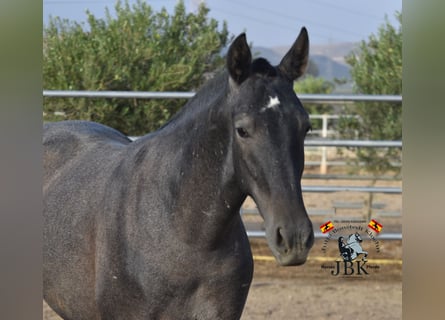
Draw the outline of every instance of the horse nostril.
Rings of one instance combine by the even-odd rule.
[[[288,254],[289,250],[290,250],[288,246],[285,238],[285,234],[284,230],[280,227],[278,229],[277,227],[276,243],[278,248],[282,248],[284,254]]]
[[[284,239],[282,233],[282,228],[278,228],[277,230],[276,241],[278,247],[282,247],[284,244]]]
[[[308,237],[307,237],[305,242],[304,243],[306,248],[311,248],[313,245],[315,240],[314,237],[313,231],[311,230]]]

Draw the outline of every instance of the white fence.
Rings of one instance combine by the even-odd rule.
[[[191,99],[195,94],[195,92],[150,92],[128,91],[89,91],[67,90],[43,90],[43,97],[64,98],[111,98],[134,99]],[[333,95],[311,94],[299,94],[298,97],[303,103],[326,104],[344,104],[356,102],[387,102],[402,103],[402,96],[396,95]],[[319,141],[309,140],[304,145],[309,146],[352,147],[350,146],[363,147],[401,147],[402,141],[370,141],[348,140],[336,140],[332,141],[322,140]],[[322,119],[322,126],[321,137],[326,138],[329,132],[328,127],[328,121],[341,118],[337,115],[311,115],[311,119]]]
[[[402,141],[375,141],[353,140],[331,140],[327,139],[329,133],[328,126],[328,121],[334,119],[339,119],[338,115],[316,115],[311,118],[318,119],[322,119],[321,139],[307,139],[304,146],[311,147],[322,147],[321,174],[327,166],[326,151],[326,147],[396,148],[402,148]],[[72,91],[50,90],[43,90],[43,97],[88,98],[103,98],[160,99],[187,99],[191,98],[196,94],[193,92],[132,92],[126,91],[122,92],[112,91]],[[326,104],[345,104],[357,102],[385,102],[402,103],[402,96],[394,95],[329,95],[307,94],[300,94],[299,98],[303,103]],[[346,191],[355,192],[398,194],[402,194],[402,188],[392,187],[371,187],[349,186],[302,186],[302,192],[314,192],[321,193]],[[391,233],[384,235],[379,235],[379,239],[402,239],[401,233]],[[264,237],[264,231],[246,231],[250,237]],[[315,232],[315,237],[324,237],[320,232]]]
[[[311,119],[322,119],[321,139],[305,139],[305,147],[321,147],[321,161],[315,164],[320,166],[320,174],[326,174],[328,165],[327,156],[327,147],[339,147],[394,148],[402,148],[402,141],[378,141],[356,140],[336,140],[328,139],[328,121],[341,118],[337,115],[311,115]],[[113,98],[136,99],[187,99],[191,98],[196,94],[193,92],[149,92],[127,91],[86,91],[64,90],[43,90],[43,97],[76,98]],[[339,95],[299,94],[299,100],[305,103],[324,104],[344,104],[356,102],[385,102],[402,103],[402,96],[396,95]],[[309,161],[308,164],[314,164]],[[345,164],[342,161],[341,165]]]

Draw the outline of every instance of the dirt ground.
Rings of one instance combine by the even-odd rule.
[[[331,319],[335,320],[346,319],[371,319],[390,320],[402,318],[402,267],[401,260],[402,250],[401,241],[389,240],[381,244],[381,251],[378,255],[378,259],[369,258],[367,265],[378,265],[378,270],[368,269],[368,275],[355,276],[331,275],[331,270],[322,269],[322,265],[328,264],[335,265],[336,255],[335,246],[331,246],[325,256],[321,250],[323,244],[321,239],[317,240],[305,265],[296,267],[279,267],[271,256],[265,240],[261,239],[251,240],[255,264],[254,278],[250,290],[247,302],[241,320],[280,319],[303,319],[312,320]],[[43,320],[60,320],[44,303]],[[371,241],[365,241],[364,247],[372,247]]]
[[[339,260],[338,246],[333,238],[327,243],[322,239],[317,239],[305,265],[296,267],[278,267],[264,239],[251,239],[252,250],[255,261],[254,277],[241,320],[280,319],[305,319],[309,320],[328,319],[336,320],[345,319],[373,319],[387,320],[402,319],[402,242],[398,240],[379,240],[377,245],[363,230],[362,236],[365,240],[362,247],[369,252],[368,261],[361,269],[354,263],[354,274],[350,275],[352,268],[347,269],[339,262],[341,272],[336,276],[332,275]],[[402,232],[401,216],[383,215],[384,211],[401,213],[402,209],[401,195],[387,194],[375,194],[373,203],[380,203],[380,209],[373,210],[372,217],[384,226],[382,232]],[[367,203],[368,194],[338,191],[337,193],[304,193],[304,199],[307,209],[332,209],[336,201],[357,202]],[[317,215],[311,217],[315,230],[327,220],[334,220],[340,217],[358,217],[368,220],[366,208],[357,208],[353,209],[339,208],[333,215]],[[303,185],[370,185],[370,182],[363,181],[315,180],[303,180]],[[60,319],[44,303],[43,320],[55,320]],[[245,220],[261,229],[261,219],[257,216],[245,216]],[[377,186],[401,186],[401,181],[378,181]],[[247,209],[256,205],[250,199],[244,204]],[[326,251],[322,250],[324,243]]]
[[[255,268],[254,277],[242,318],[243,320],[276,319],[309,319],[313,320],[324,319],[402,319],[402,269],[401,256],[402,252],[401,241],[390,241],[382,242],[378,259],[369,258],[366,265],[378,266],[378,270],[364,268],[370,274],[366,275],[357,275],[357,269],[354,275],[344,275],[342,270],[338,276],[333,276],[330,269],[323,269],[321,265],[335,265],[337,255],[335,246],[331,246],[325,256],[322,252],[322,240],[317,240],[305,265],[296,267],[281,267],[271,260],[255,260]],[[270,251],[266,246],[264,240],[253,240],[252,245],[254,256],[260,258],[270,257]],[[372,241],[365,241],[364,247],[373,247]],[[377,256],[371,249],[369,255]]]

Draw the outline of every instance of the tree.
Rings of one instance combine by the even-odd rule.
[[[154,12],[148,4],[140,0],[131,7],[127,1],[123,4],[119,1],[115,6],[115,17],[107,8],[105,19],[99,19],[87,11],[87,27],[78,23],[51,17],[48,27],[44,31],[44,40],[43,83],[45,89],[70,90],[120,90],[143,91],[190,91],[200,86],[204,80],[206,73],[212,72],[224,63],[219,51],[228,44],[228,32],[226,23],[219,29],[218,22],[207,17],[209,10],[204,4],[200,5],[196,13],[186,13],[184,2],[180,0],[170,16],[164,7],[160,12]],[[139,135],[157,129],[184,104],[185,100],[154,100],[104,99],[63,99],[45,98],[44,103],[45,121],[60,120],[55,114],[65,114],[64,119],[80,119],[96,121],[109,125],[129,135]]]
[[[398,95],[402,93],[402,31],[401,27],[402,13],[396,13],[399,26],[397,28],[390,24],[387,18],[385,22],[378,30],[377,35],[372,34],[367,42],[362,41],[357,52],[353,53],[346,57],[346,62],[352,66],[351,73],[354,83],[354,89],[357,94],[385,94]],[[402,140],[402,108],[400,104],[388,103],[357,103],[351,108],[347,108],[346,113],[358,115],[358,118],[342,118],[339,124],[341,135],[346,138],[355,137],[366,140]],[[355,148],[356,158],[356,168],[360,169],[359,162],[364,162],[366,170],[375,177],[371,185],[375,185],[378,176],[388,172],[400,174],[400,167],[394,166],[394,162],[399,162],[401,158],[401,150],[394,148],[381,149],[369,148]],[[369,192],[367,203],[368,220],[371,216],[371,211],[374,194]]]
[[[367,41],[362,41],[357,52],[353,53],[346,57],[346,62],[352,66],[351,73],[354,83],[354,91],[359,94],[383,94],[398,95],[402,93],[402,32],[401,25],[402,13],[395,13],[399,24],[397,28],[390,24],[387,18],[385,22],[378,30],[377,35],[372,34]],[[345,113],[358,115],[358,118],[342,118],[339,124],[341,136],[345,138],[357,138],[367,140],[402,140],[402,108],[400,103],[357,103],[353,106],[345,109]],[[400,161],[401,150],[394,148],[385,149],[365,148],[357,148],[355,161],[366,163],[366,169],[376,176],[390,171],[400,173],[400,168],[392,164]]]
[[[302,79],[295,82],[294,87],[295,92],[298,94],[304,93],[305,94],[328,94],[332,92],[334,88],[334,84],[320,77],[315,77],[311,75],[307,75]],[[309,114],[320,114],[331,113],[332,109],[329,105],[323,104],[315,104],[305,103],[303,107],[307,110]],[[313,119],[312,124],[313,129],[321,129],[321,120],[314,121]]]

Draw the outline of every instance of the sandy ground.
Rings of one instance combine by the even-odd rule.
[[[368,274],[357,275],[357,269],[353,275],[342,275],[334,276],[330,273],[333,269],[322,268],[322,266],[335,267],[338,257],[338,247],[333,239],[326,245],[327,251],[322,251],[323,239],[317,240],[305,265],[297,267],[279,267],[271,256],[271,253],[264,239],[251,239],[252,249],[255,259],[255,271],[247,302],[241,320],[280,319],[374,319],[402,319],[402,242],[397,240],[379,241],[379,250],[377,253],[376,244],[367,237],[362,247],[369,251]],[[385,194],[376,194],[373,201],[381,204],[382,208],[374,210],[372,217],[378,220],[383,226],[382,232],[401,232],[401,217],[386,216],[380,212],[402,212],[401,195]],[[339,201],[367,203],[368,194],[345,192],[319,194],[313,193],[304,193],[305,204],[308,209],[332,209],[335,203]],[[326,221],[342,217],[359,217],[367,221],[368,217],[365,208],[348,209],[340,208],[333,215],[319,215],[311,217],[315,230]],[[304,180],[302,185],[370,185],[370,182],[363,181],[313,180]],[[53,320],[60,319],[44,303],[43,320]],[[257,216],[245,216],[244,220],[262,229],[261,219]],[[378,181],[377,186],[401,186],[401,181]],[[244,207],[251,208],[256,205],[248,199]]]
[[[279,267],[270,255],[270,251],[263,239],[252,240],[253,253],[255,257],[255,271],[247,302],[241,320],[278,319],[374,319],[389,320],[402,318],[402,271],[401,256],[402,252],[401,241],[387,241],[381,244],[381,251],[378,255],[374,254],[378,259],[372,259],[370,249],[370,257],[367,264],[378,265],[378,270],[368,269],[369,275],[353,276],[334,276],[330,274],[330,270],[323,269],[321,265],[330,264],[335,264],[336,256],[336,250],[333,245],[324,256],[321,250],[322,240],[317,240],[306,264],[298,267]],[[44,304],[44,320],[55,320],[60,319]],[[364,247],[372,247],[371,241],[365,241]]]
[[[336,255],[336,247],[332,245],[325,256],[321,251],[322,241],[317,239],[306,265],[296,267],[280,267],[273,261],[255,261],[255,272],[242,320],[263,319],[361,319],[402,319],[402,286],[401,241],[387,241],[383,243],[379,254],[369,252],[369,259],[366,265],[379,266],[378,270],[365,268],[370,274],[357,276],[357,269],[353,276],[342,275],[343,271],[337,276],[331,275],[330,270],[323,269],[322,265],[335,265]],[[254,256],[261,257],[266,257],[270,254],[264,240],[254,240],[252,244]],[[372,241],[365,241],[364,247],[373,247]]]

